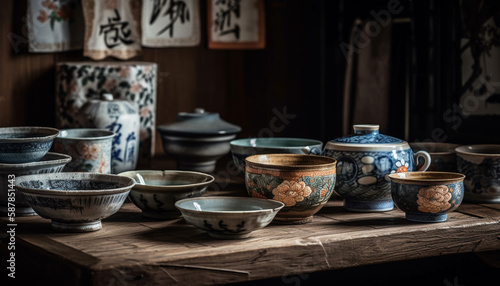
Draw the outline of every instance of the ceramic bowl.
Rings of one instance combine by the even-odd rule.
[[[458,171],[466,176],[464,181],[465,195],[464,200],[471,202],[484,203],[500,203],[500,145],[470,145],[466,146],[456,147]]]
[[[59,135],[54,139],[54,151],[60,153],[66,154],[72,156],[72,161],[67,164],[64,169],[64,172],[92,172],[108,174],[111,173],[111,159],[112,143],[115,133],[107,130],[91,128],[76,128],[74,129],[65,129],[61,130]]]
[[[398,173],[389,175],[391,182],[391,192],[395,205],[406,214],[406,219],[410,221],[421,222],[442,222],[447,220],[447,214],[459,207],[464,197],[464,186],[463,181],[465,177],[463,174],[448,172],[434,172],[416,172]]]
[[[297,224],[310,222],[315,214],[325,205],[333,193],[336,180],[336,160],[330,157],[311,155],[289,154],[265,154],[263,155],[254,155],[246,158],[246,163],[245,182],[248,193],[251,197],[272,199],[283,202],[286,206],[276,215],[275,222],[285,224]]]
[[[271,137],[273,138],[247,138],[234,140],[230,142],[232,157],[235,164],[240,171],[240,172],[244,173],[245,169],[245,158],[252,155],[267,154],[280,154],[284,153],[297,154],[304,154],[303,149],[308,148],[309,152],[315,152],[320,153],[323,145],[321,141],[309,139],[295,138]]]
[[[207,231],[209,235],[216,238],[229,239],[240,239],[250,237],[253,231],[263,228],[272,222],[278,212],[283,208],[284,204],[278,201],[244,197],[226,197],[219,196],[213,197],[190,198],[181,200],[174,204],[181,212],[184,219],[189,223],[200,229]]]
[[[94,173],[71,172],[65,173],[28,175],[17,177],[15,183],[17,190],[21,192],[30,206],[42,217],[51,220],[52,229],[70,232],[86,232],[98,230],[102,228],[101,220],[105,219],[118,211],[124,202],[135,183],[133,179],[122,176]]]
[[[48,152],[43,158],[36,162],[16,164],[0,164],[0,213],[8,213],[8,203],[10,202],[15,205],[15,216],[25,216],[36,215],[35,211],[30,207],[20,192],[16,191],[14,187],[10,189],[9,184],[11,180],[23,175],[50,173],[56,173],[61,172],[64,166],[71,161],[71,157],[67,155],[50,152]],[[14,194],[11,196],[12,190],[14,190]]]
[[[202,173],[190,171],[172,171],[139,170],[120,173],[119,175],[129,177],[135,179],[136,183],[129,194],[129,198],[138,208],[142,210],[142,214],[146,217],[158,219],[170,219],[179,217],[181,214],[175,206],[175,202],[182,199],[202,196],[205,192],[207,186],[215,180],[213,176]]]
[[[14,164],[34,162],[39,161],[50,149],[55,138],[59,133],[58,129],[46,127],[7,127],[5,128],[0,128],[0,163]]]
[[[362,212],[380,212],[392,210],[394,206],[391,196],[391,185],[388,175],[394,173],[414,171],[416,163],[420,157],[425,163],[417,171],[424,171],[429,167],[431,159],[429,154],[425,151],[413,152],[408,143],[400,139],[379,133],[379,125],[371,124],[361,124],[352,126],[355,133],[332,140],[326,143],[323,155],[331,157],[337,160],[337,180],[336,191],[344,200],[344,208],[349,211]]]
[[[428,152],[431,158],[431,163],[427,171],[436,171],[453,172],[457,172],[457,162],[455,148],[459,147],[458,144],[438,142],[409,142],[411,149],[416,152],[420,151],[424,151]],[[418,169],[422,166],[423,162],[417,162],[416,168]]]

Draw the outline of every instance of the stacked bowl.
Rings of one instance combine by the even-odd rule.
[[[6,127],[0,129],[0,212],[4,214],[23,216],[36,215],[35,211],[30,207],[22,195],[18,192],[14,186],[14,182],[16,178],[23,175],[60,172],[65,165],[72,159],[67,155],[49,152],[55,137],[59,134],[59,130],[48,127]]]

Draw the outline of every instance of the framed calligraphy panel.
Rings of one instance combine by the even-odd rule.
[[[140,0],[125,0],[121,1],[115,0],[82,0],[82,4],[84,13],[85,25],[84,56],[87,56],[95,60],[99,60],[111,56],[125,60],[141,54],[141,32],[140,21],[141,11]]]
[[[208,0],[207,8],[208,34],[208,47],[212,49],[260,49],[265,48],[265,22],[264,5],[263,0]]]
[[[54,52],[81,49],[83,45],[83,33],[84,29],[82,8],[80,0],[68,0],[64,1],[48,0],[29,0],[27,7],[27,19],[29,42],[29,52]]]
[[[200,42],[200,27],[199,0],[143,0],[142,13],[142,45],[147,47],[192,46],[197,46]]]

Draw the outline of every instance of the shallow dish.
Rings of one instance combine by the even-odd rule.
[[[273,221],[276,214],[284,207],[283,203],[278,201],[244,197],[228,197],[219,196],[213,197],[190,198],[181,200],[174,204],[181,212],[184,219],[189,223],[200,229],[207,231],[209,235],[216,238],[231,239],[240,239],[250,237],[253,231],[263,228]]]
[[[273,199],[284,203],[285,207],[276,215],[275,222],[286,224],[297,224],[310,222],[315,214],[326,204],[333,193],[336,180],[336,160],[332,158],[324,156],[289,154],[265,154],[263,155],[254,155],[246,158],[246,162],[245,183],[248,194],[252,197]]]
[[[15,212],[16,216],[25,216],[36,215],[35,211],[30,207],[20,192],[14,189],[14,195],[9,195],[9,179],[16,178],[23,175],[50,173],[56,173],[61,172],[64,166],[71,161],[71,157],[67,155],[50,152],[48,152],[42,159],[36,162],[16,164],[0,164],[0,213],[8,213],[8,207],[9,197],[14,197],[10,200],[14,200],[15,208]]]
[[[389,175],[391,182],[391,192],[394,203],[398,208],[406,213],[406,219],[410,221],[421,222],[442,222],[447,220],[447,214],[460,206],[464,196],[464,186],[463,182],[465,175],[457,173],[447,172],[431,172],[417,172],[397,173]]]
[[[281,154],[285,153],[294,154],[304,154],[303,149],[308,147],[308,153],[319,154],[322,148],[322,142],[317,140],[297,138],[273,137],[271,138],[247,138],[234,140],[230,142],[231,151],[233,160],[238,169],[243,173],[245,170],[245,158],[252,155],[267,154]]]
[[[58,129],[47,127],[8,127],[4,128],[0,128],[0,163],[14,164],[21,163],[26,163],[39,161],[50,149],[55,138],[59,133]]]
[[[175,206],[175,202],[182,199],[202,196],[205,192],[207,186],[215,180],[213,176],[202,173],[190,171],[178,171],[139,170],[120,173],[119,175],[129,177],[135,179],[136,183],[129,195],[129,200],[142,210],[142,214],[146,217],[158,219],[168,219],[180,217],[181,214]]]
[[[71,232],[86,232],[98,230],[102,228],[101,220],[110,216],[119,210],[135,183],[133,179],[127,177],[115,175],[79,172],[77,173],[62,173],[29,175],[17,177],[15,183],[17,190],[21,192],[30,206],[42,217],[52,220],[51,225],[53,229]]]

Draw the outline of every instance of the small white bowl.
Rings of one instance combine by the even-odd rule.
[[[181,211],[182,215],[187,222],[200,229],[207,231],[210,236],[215,238],[230,239],[237,239],[248,238],[254,230],[263,228],[272,222],[278,211],[284,207],[284,203],[273,200],[244,197],[234,197],[215,196],[211,197],[205,197],[184,199],[175,203],[175,206]]]
[[[119,175],[129,177],[135,179],[137,183],[132,189],[129,195],[129,200],[142,210],[143,216],[156,219],[171,219],[180,217],[181,214],[174,204],[179,200],[187,198],[200,197],[205,193],[207,186],[215,180],[213,176],[199,172],[170,170],[165,171],[155,170],[138,170],[120,173]]]
[[[52,229],[71,232],[86,232],[98,230],[102,228],[101,220],[106,218],[117,212],[121,207],[135,183],[133,179],[127,177],[107,174],[76,172],[78,173],[63,173],[28,175],[17,177],[15,183],[17,190],[21,192],[30,206],[42,217],[52,220]]]

